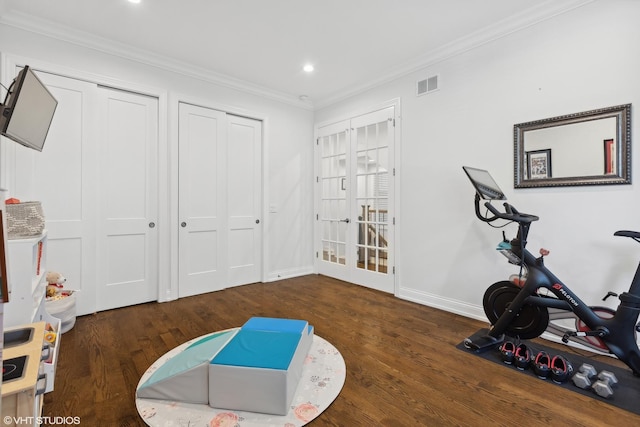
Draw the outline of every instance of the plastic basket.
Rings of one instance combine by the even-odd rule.
[[[47,299],[45,302],[46,311],[52,316],[61,320],[61,328],[60,332],[64,333],[71,329],[75,325],[76,317],[76,299],[74,294],[56,299]]]

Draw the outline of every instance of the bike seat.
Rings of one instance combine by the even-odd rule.
[[[640,239],[640,232],[624,230],[621,230],[614,233],[614,236],[618,236],[629,237],[635,239]]]

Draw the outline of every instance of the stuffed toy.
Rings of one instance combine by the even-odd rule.
[[[60,273],[56,272],[47,272],[46,275],[47,286],[46,295],[48,297],[53,297],[63,288],[63,284],[66,282],[66,278]]]

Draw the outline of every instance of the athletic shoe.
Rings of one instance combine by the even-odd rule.
[[[566,382],[573,374],[573,368],[570,362],[562,356],[558,355],[552,358],[550,367],[551,369],[551,376],[553,381],[560,384]]]
[[[500,350],[502,357],[503,362],[506,364],[512,364],[514,360],[514,356],[516,349],[516,347],[514,343],[510,341],[504,341],[502,345],[500,346]]]
[[[519,344],[516,348],[514,355],[514,361],[517,368],[521,370],[527,369],[532,360],[532,356],[531,352],[528,347],[524,344]]]
[[[534,370],[536,374],[539,378],[544,379],[548,378],[550,374],[550,367],[551,359],[549,355],[544,351],[540,351],[536,356],[534,362]]]

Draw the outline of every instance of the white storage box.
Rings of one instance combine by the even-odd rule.
[[[209,403],[210,407],[282,415],[289,413],[291,403],[300,379],[304,362],[313,341],[313,327],[303,320],[264,318],[255,317],[250,319],[219,353],[213,358],[209,366]]]

